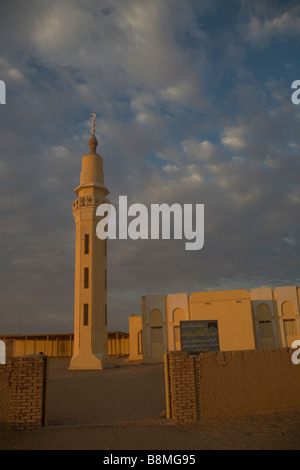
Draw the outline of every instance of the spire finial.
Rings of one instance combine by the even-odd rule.
[[[90,115],[92,122],[92,128],[91,130],[92,134],[90,138],[88,143],[90,148],[90,153],[96,153],[96,148],[98,144],[98,142],[95,136],[95,121],[96,115],[97,114],[93,113]]]
[[[92,122],[92,128],[91,130],[92,134],[95,134],[95,121],[96,115],[97,114],[93,113],[90,115]]]

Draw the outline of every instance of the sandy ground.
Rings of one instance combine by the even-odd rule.
[[[48,426],[36,431],[13,432],[4,426],[0,426],[0,450],[169,450],[240,450],[300,450],[300,410],[228,419],[220,421],[210,421],[193,425],[177,426],[170,420],[159,418],[165,407],[164,372],[163,365],[146,365],[119,360],[115,361],[118,367],[100,371],[71,371],[67,369],[69,361],[64,359],[49,359],[48,411]]]

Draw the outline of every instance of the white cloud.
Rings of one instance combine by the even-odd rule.
[[[195,184],[197,185],[203,181],[203,177],[196,173],[193,173],[188,176],[183,178],[182,177],[182,181],[186,184]]]
[[[24,76],[22,72],[16,68],[12,68],[7,71],[7,72],[10,78],[11,78],[17,81],[22,81],[24,80]]]
[[[224,129],[223,135],[221,140],[224,146],[228,147],[235,151],[235,150],[239,150],[243,149],[246,145],[245,131],[244,127],[228,127]]]
[[[214,146],[211,142],[207,141],[186,140],[182,143],[182,147],[186,157],[191,158],[189,157],[195,158],[200,161],[210,162],[216,158],[217,152]]]
[[[252,16],[248,25],[248,38],[253,45],[265,47],[274,38],[278,39],[285,36],[298,36],[300,28],[300,6],[295,6],[281,13],[279,13],[271,18],[267,17],[260,18],[256,16]]]
[[[103,156],[105,179],[112,203],[122,194],[127,194],[132,202],[150,203],[205,203],[206,237],[205,251],[189,255],[181,244],[112,242],[109,254],[110,297],[115,293],[109,315],[118,329],[121,321],[127,325],[127,306],[134,303],[139,314],[139,295],[159,290],[174,291],[199,290],[223,285],[226,277],[228,284],[256,281],[258,272],[268,280],[283,273],[295,282],[297,271],[293,268],[285,246],[277,262],[273,257],[291,222],[298,230],[299,194],[298,188],[299,163],[297,147],[300,143],[297,112],[283,92],[283,82],[274,80],[257,87],[254,71],[247,67],[243,39],[245,33],[229,26],[217,2],[195,2],[143,0],[76,1],[34,1],[31,6],[16,0],[17,6],[8,4],[4,18],[0,18],[1,33],[11,40],[9,49],[2,48],[1,72],[16,86],[13,105],[4,107],[0,133],[1,155],[0,172],[2,192],[0,208],[5,222],[1,230],[3,284],[1,294],[6,300],[3,310],[12,314],[26,308],[32,327],[37,324],[37,312],[47,311],[42,321],[66,307],[72,325],[75,227],[72,212],[73,190],[79,183],[81,158],[87,151],[90,132],[89,112],[97,112],[96,132],[99,143],[98,151]],[[259,23],[251,23],[251,34],[262,42],[286,34],[288,21],[281,14],[260,16]],[[24,77],[26,87],[18,87],[18,81]],[[227,54],[223,62],[214,58],[223,56]],[[288,24],[295,30],[297,21]],[[207,23],[204,14],[212,14]],[[281,26],[272,20],[280,18]]]
[[[261,193],[259,189],[257,188],[253,188],[251,192],[230,193],[230,201],[237,206],[244,208],[248,207],[247,206],[247,205],[252,204],[259,200]]]
[[[90,33],[94,29],[95,21],[92,15],[88,13],[83,9],[78,7],[77,3],[70,4],[67,2],[62,3],[55,1],[47,6],[34,20],[34,27],[31,32],[31,39],[41,53],[48,54],[59,52],[59,62],[63,57],[68,63],[68,52],[74,49],[85,36],[88,37]],[[80,50],[84,51],[84,47],[78,51],[80,55]]]
[[[163,168],[163,170],[167,173],[171,173],[169,174],[176,173],[180,170],[179,169],[178,166],[169,164],[170,165],[165,165]]]
[[[287,199],[291,202],[296,205],[300,205],[300,189],[296,188],[298,189],[294,189],[287,195]]]

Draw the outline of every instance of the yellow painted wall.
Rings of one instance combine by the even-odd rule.
[[[141,360],[143,356],[142,351],[142,317],[132,314],[129,318],[129,327],[130,347],[130,351],[129,360],[132,361]]]
[[[109,332],[108,335],[108,355],[111,356],[117,356],[117,357],[129,355],[129,337],[128,333],[118,332]]]
[[[6,342],[13,342],[12,353],[13,357],[22,357],[26,355],[43,353],[49,357],[72,357],[74,344],[74,334],[56,334],[48,335],[14,335],[1,335],[0,338]],[[108,356],[124,356],[129,355],[129,334],[123,332],[116,331],[108,333]]]
[[[242,300],[235,300],[234,297],[239,299],[239,295],[235,296],[227,291],[223,293],[213,293],[209,296],[205,296],[197,294],[193,294],[189,297],[190,313],[190,320],[218,320],[219,342],[220,350],[224,351],[235,350],[242,350],[255,349],[255,344],[251,306],[251,300],[244,295]]]
[[[30,335],[26,336],[18,335],[15,336],[11,335],[6,336],[2,335],[1,337],[6,341],[13,341],[12,353],[13,351],[13,357],[21,357],[32,354],[37,354],[42,353],[50,357],[71,357],[73,348],[73,335],[58,335],[52,334],[54,335]]]

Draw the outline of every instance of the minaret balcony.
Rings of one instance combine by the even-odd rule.
[[[82,196],[78,198],[73,202],[72,207],[72,211],[74,212],[80,209],[85,208],[97,207],[101,204],[108,203],[110,202],[105,198],[101,198],[97,196],[89,195],[91,196]]]

